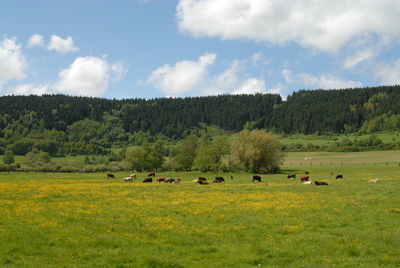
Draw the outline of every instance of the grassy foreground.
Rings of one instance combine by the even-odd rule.
[[[48,174],[40,173],[0,174],[0,267],[7,267],[400,267],[400,166],[378,166],[368,165],[347,165],[334,167],[335,174],[344,174],[344,180],[336,181],[329,173],[331,166],[296,166],[284,171],[288,173],[310,171],[311,179],[327,181],[329,186],[302,185],[296,180],[287,180],[285,174],[262,176],[270,183],[250,183],[251,174],[232,174],[235,178],[223,184],[197,185],[190,181],[201,173],[172,173],[158,174],[175,177],[180,176],[184,182],[180,184],[144,184],[140,182],[124,183],[121,179],[107,180],[105,174]],[[368,184],[367,180],[378,177],[382,180],[377,184]],[[216,174],[201,174],[213,179]],[[116,174],[119,179],[127,174]]]

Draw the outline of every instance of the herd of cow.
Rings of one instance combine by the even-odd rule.
[[[309,172],[307,170],[304,175],[300,177],[300,182],[304,184],[311,184],[313,183],[318,186],[327,185],[329,184],[327,182],[319,181],[311,181],[309,176]],[[181,183],[181,178],[160,177],[154,180],[158,182],[171,183]],[[191,181],[198,184],[205,185],[210,184],[205,177],[199,177]],[[143,183],[151,183],[156,174],[153,172],[147,174],[146,178],[143,181]],[[131,174],[127,177],[123,178],[123,181],[128,182],[133,182],[133,179],[136,179],[137,175],[135,174]],[[221,176],[217,176],[211,183],[220,183],[225,182],[225,179]],[[252,182],[261,182],[262,180],[261,176],[257,175],[252,175]],[[286,179],[296,179],[296,174],[288,174]],[[379,177],[375,179],[368,180],[368,183],[376,183],[379,181]],[[115,179],[115,174],[107,174],[107,178]],[[343,175],[339,174],[341,175],[336,175],[335,179],[343,179]],[[333,172],[331,170],[330,175],[333,175]],[[230,176],[230,179],[233,180],[233,176]]]

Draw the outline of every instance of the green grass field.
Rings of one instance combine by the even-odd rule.
[[[353,133],[345,134],[328,136],[310,135],[297,134],[281,136],[279,137],[282,143],[286,145],[295,144],[302,144],[304,147],[308,144],[323,146],[327,146],[336,143],[334,142],[339,142],[345,139],[349,139],[352,140],[364,138],[369,135],[362,135],[360,136]],[[391,143],[400,141],[400,132],[384,132],[382,133],[375,133],[375,135],[385,143]]]
[[[392,152],[346,153],[289,153],[286,159],[282,174],[266,175],[262,176],[269,184],[250,182],[251,174],[230,173],[222,174],[226,178],[233,174],[234,179],[222,184],[198,185],[190,180],[200,175],[212,178],[217,174],[183,173],[164,173],[159,175],[183,178],[182,184],[143,184],[138,180],[132,183],[124,183],[121,179],[126,173],[115,173],[117,179],[106,179],[105,174],[19,173],[0,173],[0,267],[400,267],[400,168],[398,164],[399,151]],[[287,179],[285,174],[292,173],[303,174],[305,170],[309,171],[312,180],[322,180],[328,182],[328,186],[303,185],[296,180]],[[332,170],[336,174],[343,174],[345,179],[336,181],[328,172]],[[314,165],[303,164],[305,157],[313,157]],[[367,180],[380,177],[380,183],[370,185]],[[337,163],[347,156],[343,165]]]

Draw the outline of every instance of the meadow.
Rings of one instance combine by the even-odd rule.
[[[288,153],[281,174],[262,175],[263,183],[251,183],[252,174],[240,173],[228,173],[170,172],[156,174],[160,176],[182,177],[182,184],[140,183],[145,174],[140,174],[134,183],[126,183],[121,180],[127,173],[115,173],[117,179],[107,179],[106,174],[30,173],[0,173],[0,266],[5,267],[348,267],[400,267],[400,182],[399,151],[388,152],[346,153]],[[310,172],[310,179],[329,182],[328,186],[303,185],[296,180],[285,178],[290,173],[303,174],[306,170]],[[210,179],[217,175],[223,175],[227,181],[221,184],[199,185],[190,180],[202,175]],[[330,172],[344,175],[344,180],[336,180]],[[377,184],[368,184],[368,179],[381,178]],[[304,157],[311,157],[312,161],[304,161]],[[227,179],[232,174],[233,180]]]

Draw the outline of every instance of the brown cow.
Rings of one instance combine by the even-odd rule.
[[[155,173],[153,172],[149,173],[148,172],[147,177],[155,177]]]
[[[314,181],[315,185],[320,185],[318,186],[323,185],[327,185],[329,184],[325,182],[321,182],[315,181],[315,183]]]
[[[372,179],[367,182],[369,183],[377,183],[379,180],[379,178],[375,178],[377,179]]]
[[[301,182],[308,181],[309,180],[309,176],[304,176],[300,177]]]
[[[180,179],[179,177],[175,179],[174,183],[180,183],[181,181],[181,177]]]
[[[165,182],[166,177],[165,179],[165,177],[160,177],[155,180],[160,183],[162,182]]]
[[[136,179],[137,175],[133,173],[128,176],[131,177],[134,179]]]

